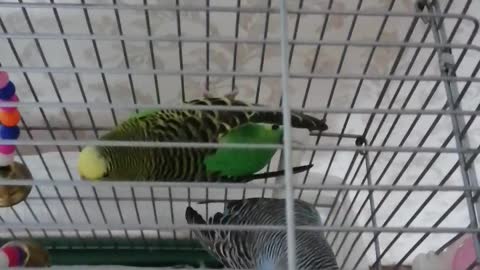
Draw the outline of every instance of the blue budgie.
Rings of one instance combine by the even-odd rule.
[[[195,236],[203,246],[227,268],[240,269],[273,270],[280,270],[287,269],[287,233],[283,230],[250,230],[246,231],[232,230],[220,230],[194,230]],[[224,213],[217,213],[208,219],[208,224],[243,225],[286,225],[285,209],[286,205],[284,199],[261,198],[248,198],[250,199],[228,201]],[[320,231],[297,231],[296,236],[297,262],[297,270],[327,270],[339,269],[334,255],[329,245]],[[320,218],[314,206],[300,200],[295,200],[295,220],[297,225],[320,225]],[[185,214],[188,224],[207,224],[203,217],[192,208],[188,207]]]

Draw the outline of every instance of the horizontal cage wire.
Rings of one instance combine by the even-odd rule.
[[[215,0],[1,0],[0,5],[0,70],[7,72],[20,101],[1,104],[18,108],[21,114],[19,140],[0,140],[16,147],[15,160],[26,165],[35,179],[0,180],[0,188],[14,185],[33,186],[28,198],[18,204],[0,209],[0,243],[18,239],[33,239],[47,249],[54,267],[73,265],[187,266],[215,268],[221,267],[196,240],[192,230],[201,228],[257,231],[284,230],[290,235],[297,229],[323,232],[341,269],[441,269],[427,267],[420,260],[440,260],[469,237],[473,237],[474,258],[469,264],[480,262],[480,246],[477,239],[479,216],[477,173],[479,168],[480,124],[476,117],[480,112],[480,48],[478,12],[480,3],[472,0],[270,0],[263,1]],[[174,148],[222,149],[226,147],[278,149],[271,161],[261,172],[270,172],[313,163],[310,170],[241,183],[147,181],[85,181],[79,177],[77,166],[79,151],[87,145]],[[262,145],[213,143],[98,140],[134,113],[152,109],[244,112],[244,107],[181,104],[204,96],[206,91],[213,96],[224,96],[236,90],[236,99],[253,104],[250,111],[301,112],[326,120],[328,130],[321,132],[292,128],[289,118],[281,119],[285,129],[283,143]],[[190,205],[206,218],[224,210],[224,200],[255,198],[286,198],[286,226],[262,225],[187,225],[185,210]],[[296,226],[291,218],[291,198],[314,204],[322,219],[319,226]],[[289,262],[295,257],[293,242],[288,242]],[[218,201],[210,204],[197,204],[208,199]]]

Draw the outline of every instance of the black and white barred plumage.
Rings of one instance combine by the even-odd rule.
[[[236,269],[278,270],[287,269],[287,233],[283,230],[250,230],[246,231],[232,230],[194,230],[195,235],[202,245],[226,267]],[[217,213],[208,219],[208,224],[242,225],[286,225],[285,199],[257,198],[231,201],[227,202],[225,213]],[[296,236],[297,260],[297,269],[304,270],[323,270],[339,269],[332,250],[321,232],[315,231],[297,231]],[[295,217],[296,225],[317,225],[321,222],[319,216],[314,206],[300,200],[295,200]],[[207,224],[203,217],[192,208],[188,207],[185,214],[188,224]]]

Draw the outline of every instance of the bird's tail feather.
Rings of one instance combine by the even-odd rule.
[[[185,213],[185,217],[186,219],[188,224],[192,225],[196,224],[201,225],[205,225],[207,224],[204,218],[196,211],[195,211],[192,207],[188,206]],[[202,238],[207,242],[211,240],[211,239],[215,239],[215,231],[211,230],[208,230],[203,229],[199,230],[194,230],[195,235],[198,237]],[[220,219],[222,218],[217,215],[221,215],[221,213],[216,213],[218,214],[213,217],[215,218]],[[212,224],[212,218],[210,218],[210,224]],[[203,241],[201,241],[202,243],[203,245]]]
[[[311,131],[324,131],[328,129],[325,119],[321,119],[301,113],[295,112],[291,112],[291,124],[293,128],[305,128]],[[250,120],[254,122],[260,122],[281,125],[283,125],[283,116],[282,112],[266,112],[268,111],[263,112],[257,111]]]
[[[201,200],[196,202],[197,204],[201,204],[216,203],[225,203],[233,201],[237,201],[236,200],[232,200],[218,199],[210,199],[206,200]]]
[[[187,221],[188,224],[206,224],[206,222],[200,214],[192,208],[193,207],[188,206],[185,213],[185,217]]]
[[[238,177],[237,177],[233,180],[226,180],[224,181],[231,182],[241,182],[245,183],[253,180],[265,178],[269,178],[282,176],[285,174],[285,170],[277,170],[279,171],[274,171],[256,174],[246,176]],[[311,164],[307,165],[297,166],[292,168],[292,172],[293,174],[297,174],[308,170],[313,167],[313,164]]]

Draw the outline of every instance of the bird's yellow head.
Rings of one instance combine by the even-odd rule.
[[[99,180],[107,174],[107,163],[105,159],[98,151],[96,147],[89,146],[82,149],[79,155],[78,164],[78,171],[82,179],[89,180]]]

